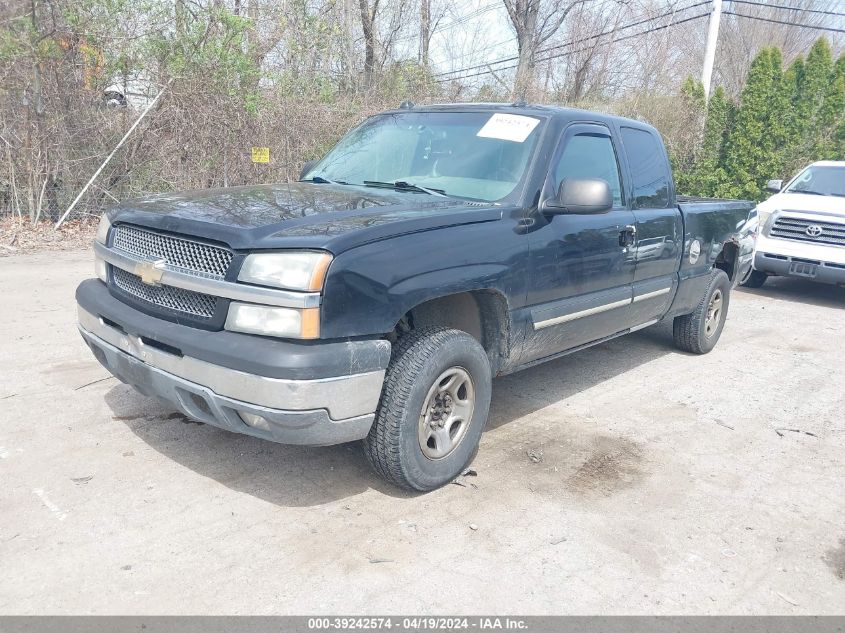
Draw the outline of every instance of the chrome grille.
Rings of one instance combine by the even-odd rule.
[[[164,259],[171,268],[206,276],[220,278],[224,277],[233,259],[233,253],[225,248],[191,240],[176,237],[125,225],[117,225],[113,231],[113,248],[123,251],[144,260]]]
[[[115,286],[124,292],[141,300],[159,307],[205,319],[209,319],[213,316],[217,303],[217,297],[169,286],[154,286],[143,283],[138,276],[113,266],[112,271]]]
[[[845,246],[845,224],[833,222],[826,222],[787,216],[780,216],[774,222],[769,232],[771,237],[823,244]],[[821,228],[821,232],[817,235],[812,235],[807,232],[810,226]]]

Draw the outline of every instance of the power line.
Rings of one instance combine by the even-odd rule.
[[[798,11],[802,13],[806,13],[845,17],[845,13],[813,9],[807,9],[783,5],[773,4],[751,0],[727,0],[735,4],[743,4],[785,10]]]
[[[615,43],[631,39],[677,25],[700,19],[705,17],[709,17],[710,13],[707,12],[678,20],[633,34],[613,39],[608,43]],[[494,69],[488,68],[488,70],[458,77],[450,77],[443,79],[434,79],[439,83],[465,79],[490,74],[495,71],[507,70],[516,68],[519,64],[513,64],[508,66],[500,67]],[[582,52],[590,49],[592,47],[583,47],[583,48],[555,54],[544,58],[536,59],[535,62],[544,62]]]
[[[441,73],[435,73],[435,77],[454,74],[485,67],[489,64],[498,64],[517,59],[516,57],[510,58],[500,59],[475,66],[463,68],[459,68],[456,70],[446,70]],[[453,62],[457,59],[463,59],[472,55],[477,55],[511,42],[515,36],[511,36],[506,40],[485,47],[479,51],[471,51],[450,60]],[[605,0],[593,7],[593,10],[599,9],[608,4],[617,2],[620,0]],[[445,28],[451,28],[455,24],[450,22]],[[492,8],[505,6],[497,3]],[[439,33],[442,29],[438,29],[431,34]],[[479,17],[470,15],[468,18],[475,17]]]
[[[670,27],[697,20],[704,17],[708,17],[710,15],[709,11],[692,16],[673,21],[669,23],[651,28],[640,32],[617,38],[612,39],[609,43],[615,43],[624,41],[669,28]],[[577,50],[561,53],[536,60],[538,62],[547,61],[579,52],[590,50],[590,47],[585,47]]]
[[[538,54],[542,54],[594,39],[648,23],[666,17],[674,16],[679,12],[686,11],[690,9],[709,4],[711,0],[705,0],[694,4],[662,14],[613,28],[600,33],[546,48],[537,51]],[[436,77],[442,77],[446,76],[483,68],[489,68],[489,66],[518,60],[518,56],[503,58],[489,62],[435,74]]]
[[[789,26],[840,33],[845,33],[845,29],[797,23],[784,21],[771,18],[767,18],[759,16],[755,16],[729,11],[724,11],[724,14],[753,20],[757,20]]]
[[[469,14],[455,18],[451,21],[445,24],[436,26],[432,31],[430,35],[432,36],[451,29],[462,24],[479,17],[488,12],[504,6],[500,2],[495,2],[488,5],[485,5],[474,10]],[[418,38],[418,34],[412,34],[393,39],[395,42],[400,42],[413,40]]]
[[[453,20],[444,25],[436,27],[433,31],[432,34],[451,29],[455,26],[462,24],[470,20],[480,16],[492,10],[502,7],[503,5],[498,2],[495,2],[479,8],[469,14]]]
[[[497,48],[514,40],[515,36],[508,37],[508,39],[486,46],[479,51],[470,51],[449,60],[452,62],[465,59],[466,57],[475,56]],[[434,74],[435,77],[454,74],[474,69],[487,67],[490,64],[497,64],[517,59],[517,57],[510,57],[496,60],[475,66],[467,67],[463,67],[458,69]],[[616,3],[620,0],[605,0],[592,8],[596,10],[606,5],[612,3]],[[543,50],[553,50],[551,48]]]
[[[620,27],[615,27],[595,35],[575,40],[562,44],[549,47],[538,52],[542,53],[563,48],[572,44],[579,43],[617,32],[623,30],[658,20],[664,17],[673,17],[679,13],[702,6],[711,4],[711,0],[703,0],[696,3],[677,9],[673,9],[662,14],[624,25]]]
[[[478,50],[472,50],[452,58],[448,61],[454,62],[457,60],[462,60],[468,57],[475,57],[486,52],[491,51],[505,45],[513,42],[513,37],[495,43]]]
[[[688,10],[705,5],[710,4],[710,0],[705,0],[688,6],[645,19],[640,20],[620,26],[589,36],[570,41],[562,44],[545,48],[537,51],[538,55],[557,50],[612,34],[651,22],[666,17],[671,17]],[[435,75],[439,82],[451,80],[446,76],[484,68],[488,69],[487,71],[466,76],[454,77],[450,79],[458,79],[486,74],[490,71],[490,66],[519,60],[519,56],[513,56],[484,63],[444,72]],[[667,25],[653,29],[658,30],[681,22],[673,22]],[[504,70],[515,67],[515,66],[500,67],[495,70]],[[649,30],[634,34],[636,36],[650,32]],[[612,40],[621,42],[621,38]]]

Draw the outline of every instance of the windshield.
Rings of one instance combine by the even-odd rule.
[[[845,197],[845,167],[831,166],[810,166],[800,173],[785,191],[796,193],[804,193],[831,196],[840,196]]]
[[[421,192],[425,189],[447,195],[489,201],[500,200],[513,192],[523,177],[540,133],[540,119],[521,115],[485,112],[403,112],[372,117],[344,137],[307,175],[307,179],[321,179],[344,184],[397,185],[402,189]]]

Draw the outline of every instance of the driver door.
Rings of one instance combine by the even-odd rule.
[[[565,130],[551,162],[541,200],[554,197],[563,178],[599,178],[608,182],[614,197],[613,208],[603,213],[581,215],[570,213],[551,214],[538,213],[535,226],[529,234],[530,254],[530,275],[528,295],[531,319],[526,340],[526,363],[550,356],[602,339],[630,327],[632,291],[635,269],[635,217],[627,204],[615,145],[609,129],[599,124],[573,124]]]

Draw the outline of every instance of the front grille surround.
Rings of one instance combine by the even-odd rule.
[[[224,279],[234,259],[234,253],[227,248],[203,242],[139,228],[131,225],[121,224],[113,228],[112,248],[123,252],[142,260],[155,260],[164,259],[169,268],[196,275]]]
[[[786,239],[824,245],[845,246],[845,224],[836,222],[812,220],[795,216],[781,215],[774,220],[769,231],[769,236],[773,238]],[[814,225],[822,228],[821,235],[813,236],[807,233],[807,228]]]
[[[110,237],[110,249],[137,262],[164,261],[166,269],[206,279],[225,280],[233,266],[237,265],[235,253],[226,247],[187,237],[178,236],[127,224],[116,224]],[[220,297],[164,284],[149,285],[143,282],[139,276],[118,266],[110,265],[110,284],[111,292],[129,304],[153,316],[206,329],[216,330],[221,329],[229,301]]]

